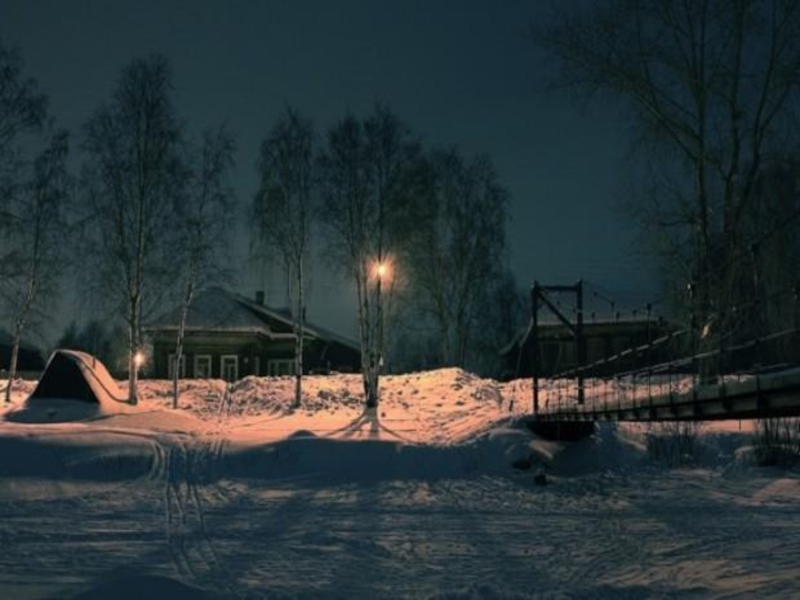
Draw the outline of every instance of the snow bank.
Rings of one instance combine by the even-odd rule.
[[[7,412],[16,408],[32,393],[38,383],[37,381],[17,379],[13,383],[10,403],[4,403],[5,390],[8,385],[8,379],[0,379],[0,393],[2,393],[2,398],[0,398],[0,416]]]
[[[68,428],[7,433],[0,435],[0,456],[9,457],[14,459],[0,461],[0,477],[34,477],[58,480],[67,479],[84,479],[96,481],[114,481],[140,478],[154,473],[156,451],[153,441],[144,436],[112,431],[100,431],[89,428],[77,429],[73,426]]]
[[[410,479],[470,476],[475,473],[507,474],[524,471],[562,477],[633,468],[653,462],[647,454],[648,438],[655,430],[641,425],[600,424],[596,435],[574,444],[558,443],[536,438],[520,424],[530,407],[531,381],[526,379],[501,384],[455,368],[382,377],[381,403],[376,414],[364,412],[361,376],[344,374],[304,377],[301,408],[292,410],[294,383],[293,377],[248,377],[230,386],[221,380],[186,380],[181,383],[180,408],[172,409],[172,383],[165,380],[144,380],[141,385],[139,406],[120,405],[114,414],[103,413],[90,403],[39,401],[36,407],[18,404],[0,424],[0,446],[5,455],[32,457],[4,468],[36,474],[97,479],[146,476],[179,435],[187,453],[205,452],[209,445],[219,445],[214,472],[244,478],[270,479],[293,476],[351,480]],[[697,465],[723,467],[742,459],[741,446],[749,442],[748,432],[735,432],[732,424],[709,426],[700,437]],[[38,427],[21,423],[52,423],[56,421],[81,421],[73,425]],[[118,464],[110,456],[113,451],[99,452],[102,445],[119,448]]]
[[[549,442],[545,440],[537,439],[532,443],[536,459],[546,466],[549,473],[561,476],[576,476],[606,471],[626,470],[642,465],[647,461],[646,446],[633,437],[628,435],[612,423],[598,423],[595,434],[586,439],[570,443]]]
[[[219,469],[228,476],[246,478],[279,479],[290,477],[312,478],[316,481],[364,481],[416,479],[433,480],[491,474],[513,474],[513,466],[521,455],[529,455],[530,434],[522,428],[505,428],[491,431],[465,443],[446,446],[438,445],[414,444],[376,439],[350,440],[318,437],[309,432],[299,432],[284,440],[260,445],[228,446]]]

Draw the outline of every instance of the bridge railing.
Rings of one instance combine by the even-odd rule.
[[[647,343],[630,347],[616,354],[588,364],[564,370],[550,378],[542,380],[540,412],[568,414],[577,411],[597,412],[619,410],[624,407],[645,407],[664,397],[685,396],[716,385],[722,392],[734,385],[755,380],[757,388],[760,378],[800,367],[800,287],[796,285],[760,299],[754,299],[708,316],[703,321],[690,317],[692,325],[675,329]],[[579,384],[583,391],[584,405],[578,405]],[[636,357],[635,367],[627,367],[632,356]]]

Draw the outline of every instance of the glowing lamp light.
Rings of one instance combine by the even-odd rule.
[[[371,277],[376,280],[382,282],[390,280],[392,276],[392,264],[390,260],[384,259],[385,260],[373,262],[371,268]]]
[[[139,368],[143,365],[145,361],[145,357],[143,352],[139,351],[137,351],[134,356],[134,363],[137,368]]]

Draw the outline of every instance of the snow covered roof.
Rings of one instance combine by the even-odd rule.
[[[270,335],[271,331],[269,324],[246,307],[242,305],[237,296],[219,287],[213,287],[196,295],[189,307],[187,315],[186,328],[190,330],[196,329],[243,332],[256,332]],[[145,327],[149,330],[168,330],[177,329],[180,321],[181,310],[179,306],[172,310],[154,319]]]
[[[277,320],[289,326],[294,325],[288,309],[274,309],[250,300],[240,295],[236,295],[236,299],[242,304],[246,306],[256,314],[262,314],[269,318]],[[360,350],[358,344],[352,340],[310,323],[306,322],[305,327],[306,334],[321,339],[338,343],[356,350]]]
[[[271,308],[219,287],[212,287],[198,294],[190,305],[187,315],[186,328],[190,331],[249,332],[271,337],[276,335],[275,328],[292,331],[293,322],[288,310]],[[306,322],[305,335],[341,344],[358,351],[358,345],[353,341],[312,324]],[[150,331],[169,330],[177,329],[180,319],[180,306],[146,324],[146,329]]]

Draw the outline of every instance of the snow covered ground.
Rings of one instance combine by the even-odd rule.
[[[501,384],[452,369],[382,378],[382,405],[376,417],[363,415],[358,376],[308,377],[302,409],[289,411],[293,382],[290,378],[246,378],[228,389],[219,381],[184,381],[181,409],[171,410],[168,381],[143,381],[141,403],[135,410],[64,423],[21,423],[13,421],[34,384],[24,381],[0,426],[0,598],[431,598],[444,599],[717,597],[800,597],[800,478],[796,473],[755,467],[746,462],[749,427],[731,423],[704,427],[697,438],[694,467],[672,468],[654,462],[645,450],[647,435],[660,434],[641,426],[603,426],[595,437],[569,445],[535,439],[518,420],[530,407],[530,381]],[[546,472],[547,486],[535,481]]]

